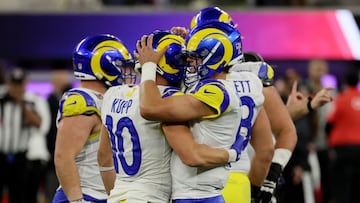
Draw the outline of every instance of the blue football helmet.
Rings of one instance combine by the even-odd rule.
[[[157,65],[157,73],[163,76],[167,80],[171,83],[176,84],[180,83],[183,79],[184,68],[186,64],[186,57],[183,53],[185,40],[181,37],[170,32],[166,30],[156,30],[151,34],[154,34],[153,38],[153,42],[152,46],[155,51],[158,51],[168,46],[168,49],[160,60]]]
[[[133,71],[134,65],[134,61],[132,56],[122,42],[115,36],[107,34],[98,34],[100,35],[89,36],[82,40],[75,48],[73,52],[73,57],[74,77],[80,80],[100,80],[108,86],[114,86],[124,84],[126,79],[132,81],[128,83],[135,83],[136,77],[135,71]]]
[[[242,50],[242,38],[240,32],[234,27],[226,23],[220,22],[211,22],[198,26],[192,30],[191,30],[186,39],[185,44],[187,56],[192,58],[201,59],[201,61],[195,65],[189,66],[185,69],[185,78],[184,83],[187,87],[191,86],[198,81],[212,76],[225,70],[223,69],[234,64],[242,62],[243,55]]]
[[[197,26],[202,24],[216,21],[221,22],[227,23],[231,25],[236,27],[230,15],[226,12],[218,7],[208,7],[200,10],[192,19],[190,25],[190,29],[192,29]]]

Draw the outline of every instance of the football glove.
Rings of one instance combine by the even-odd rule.
[[[268,174],[263,184],[260,189],[260,202],[263,203],[270,203],[273,195],[281,176],[282,170],[282,168],[280,164],[276,163],[272,163]]]
[[[260,188],[262,188],[251,184],[251,203],[260,203],[261,199],[260,198],[261,193]]]
[[[244,146],[244,138],[241,136],[237,136],[234,142],[230,148],[236,151],[237,155],[236,161],[238,161],[240,158],[241,152],[242,152],[244,148],[243,144]]]

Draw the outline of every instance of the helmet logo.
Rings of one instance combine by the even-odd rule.
[[[199,51],[205,47],[211,50],[207,55],[202,55],[206,52],[200,52],[201,56],[205,57],[203,63],[206,67],[211,69],[216,70],[221,67],[228,65],[233,55],[233,48],[232,43],[224,32],[218,29],[214,28],[206,28],[201,30],[200,30],[190,37],[187,44],[187,50],[193,52]],[[212,44],[215,40],[216,44]],[[215,58],[219,58],[216,61]]]
[[[179,36],[171,34],[172,35],[168,34],[170,35],[165,35],[164,37],[160,39],[156,48],[156,51],[158,51],[169,45],[174,44],[178,44],[181,48],[184,42],[184,39],[183,39]],[[158,64],[159,64],[161,71],[161,72],[157,72],[162,75],[165,72],[171,74],[175,74],[179,72],[179,70],[170,66],[167,62],[165,56],[163,56],[160,60]],[[171,49],[171,48],[172,47],[168,48]],[[159,71],[159,69],[157,70]]]
[[[94,74],[99,73],[101,76],[106,78],[106,80],[110,81],[114,81],[120,75],[109,75],[106,73],[104,71],[101,67],[101,59],[106,52],[108,51],[112,51],[120,49],[124,47],[123,45],[118,42],[109,40],[108,40],[99,44],[94,48],[94,52],[95,52],[91,60],[91,67]],[[110,56],[106,55],[105,57],[111,64],[115,66],[114,62]]]

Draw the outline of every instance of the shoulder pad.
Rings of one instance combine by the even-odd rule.
[[[61,117],[66,117],[80,115],[91,115],[95,113],[99,115],[100,115],[100,112],[94,99],[94,98],[84,91],[76,89],[72,89],[65,93],[59,104],[59,112],[61,115]]]
[[[259,69],[258,76],[262,81],[264,87],[272,86],[274,82],[274,71],[272,67],[268,64],[266,62],[262,62]]]
[[[188,94],[196,98],[216,110],[218,112],[214,115],[210,115],[203,118],[215,118],[220,116],[220,115],[228,110],[230,102],[229,99],[229,95],[224,85],[221,81],[212,79],[207,79],[209,80],[204,80],[198,83]]]
[[[268,63],[264,62],[244,62],[242,63],[237,64],[233,65],[230,69],[230,72],[234,71],[235,72],[251,72],[255,74],[260,78],[263,83],[264,88],[265,87],[273,85],[274,75],[274,71],[273,69]]]

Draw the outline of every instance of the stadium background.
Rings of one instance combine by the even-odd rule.
[[[48,1],[40,0],[14,1],[0,0],[0,60],[4,70],[9,69],[13,66],[22,66],[30,71],[30,83],[29,88],[45,95],[51,90],[51,86],[48,82],[49,76],[48,72],[53,69],[64,68],[71,70],[71,54],[75,44],[81,39],[88,35],[100,33],[110,33],[116,35],[128,46],[130,50],[134,50],[136,40],[155,29],[168,29],[174,26],[188,26],[191,19],[198,9],[210,5],[220,6],[231,14],[237,24],[243,36],[243,50],[259,52],[275,69],[277,77],[281,77],[288,68],[295,68],[300,74],[305,75],[308,61],[312,59],[324,59],[329,61],[329,71],[340,84],[343,79],[346,70],[357,65],[360,58],[360,36],[359,32],[360,14],[360,2],[348,0],[341,1],[331,0],[286,1],[276,0],[221,1],[221,4],[211,1],[202,0],[186,1],[164,0],[141,1],[137,0],[130,1],[122,0],[52,0]]]

